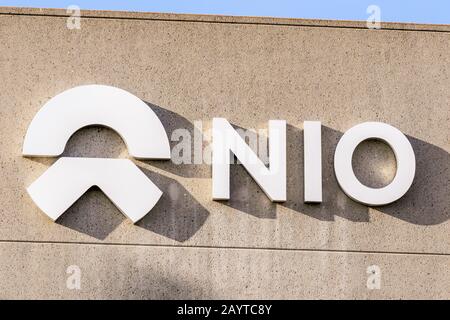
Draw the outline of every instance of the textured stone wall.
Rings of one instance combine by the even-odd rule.
[[[82,12],[81,29],[70,30],[66,26],[67,17],[64,10],[4,9],[0,10],[0,298],[450,298],[450,128],[450,26],[383,24],[381,30],[367,30],[364,23],[305,20],[100,12]],[[44,215],[26,193],[26,187],[46,170],[56,159],[22,157],[21,151],[24,135],[33,117],[46,101],[64,90],[82,84],[105,84],[125,89],[145,101],[158,114],[169,135],[179,127],[195,132],[194,121],[203,121],[203,130],[210,128],[212,117],[225,117],[237,127],[263,129],[271,119],[287,119],[288,167],[288,202],[273,204],[241,166],[233,166],[231,173],[232,192],[230,201],[211,201],[211,167],[206,164],[177,165],[169,161],[134,161],[164,192],[163,198],[145,218],[135,225],[125,218],[99,189],[91,189],[54,223]],[[413,146],[418,161],[415,183],[403,198],[388,206],[370,208],[352,201],[340,189],[334,176],[332,159],[337,141],[347,129],[363,121],[381,121],[393,125],[406,134]],[[323,160],[323,204],[303,204],[303,141],[302,123],[306,120],[322,120]],[[395,156],[384,143],[366,141],[354,154],[354,168],[361,181],[375,187],[386,185],[395,175]],[[63,156],[128,158],[124,142],[114,131],[103,128],[85,128],[76,133],[68,143]],[[74,265],[81,271],[81,290],[67,288],[67,268]],[[377,265],[381,272],[381,289],[369,290],[367,267]]]

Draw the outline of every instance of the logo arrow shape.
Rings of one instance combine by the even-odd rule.
[[[54,221],[60,216],[79,198],[92,186],[98,186],[123,214],[135,223],[146,215],[160,199],[162,192],[133,162],[127,159],[81,158],[73,158],[63,157],[58,160],[27,188],[28,193],[39,208]]]

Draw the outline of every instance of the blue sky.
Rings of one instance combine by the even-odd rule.
[[[54,8],[66,8],[70,5],[77,5],[82,9],[116,10],[182,13],[216,14],[229,15],[266,16],[283,17],[329,19],[346,20],[366,20],[369,15],[365,12],[369,5],[378,5],[381,10],[381,21],[388,21],[444,24],[450,24],[450,0],[307,0],[191,0],[129,0],[125,1],[103,0],[92,1],[86,0],[57,1],[51,0],[8,0],[4,1],[0,0],[0,6],[12,6]]]

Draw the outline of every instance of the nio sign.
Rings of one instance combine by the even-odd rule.
[[[44,105],[31,122],[24,140],[23,155],[33,157],[55,157],[61,155],[72,134],[81,128],[91,125],[106,126],[116,131],[124,140],[131,156],[141,159],[170,159],[171,155],[169,142],[165,129],[155,113],[140,99],[124,90],[104,85],[89,85],[72,88],[54,97]],[[341,188],[352,199],[371,206],[385,205],[395,201],[404,195],[412,184],[415,173],[415,156],[411,145],[406,137],[397,129],[385,123],[365,122],[350,128],[340,140],[335,151],[334,166],[336,177]],[[146,215],[155,205],[163,193],[132,161],[125,159],[79,158],[61,157],[41,176],[28,187],[28,192],[34,201],[51,219],[55,220],[92,186],[98,186],[129,219],[136,222]],[[230,158],[233,153],[261,188],[272,201],[281,202],[286,200],[286,120],[270,120],[268,133],[269,143],[269,167],[266,166],[226,119],[214,117],[212,132],[212,198],[217,200],[230,199]],[[355,176],[352,166],[352,156],[356,146],[366,139],[379,139],[387,143],[393,150],[397,161],[397,172],[392,182],[385,187],[376,189],[365,186]],[[304,124],[304,201],[321,203],[322,196],[321,122],[307,120]]]

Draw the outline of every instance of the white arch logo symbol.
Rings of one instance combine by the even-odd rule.
[[[34,117],[26,133],[23,148],[23,155],[31,157],[55,157],[61,155],[70,136],[81,128],[91,125],[102,125],[115,130],[123,139],[131,156],[141,159],[170,159],[170,149],[169,142],[165,129],[156,114],[141,100],[127,91],[113,87],[101,85],[86,85],[70,89],[56,96],[46,103]],[[135,223],[146,215],[160,199],[162,192],[134,163],[126,159],[82,158],[72,158],[62,157],[26,189],[38,207],[54,221],[60,216],[80,197],[92,186],[98,186],[120,210],[126,216]]]

